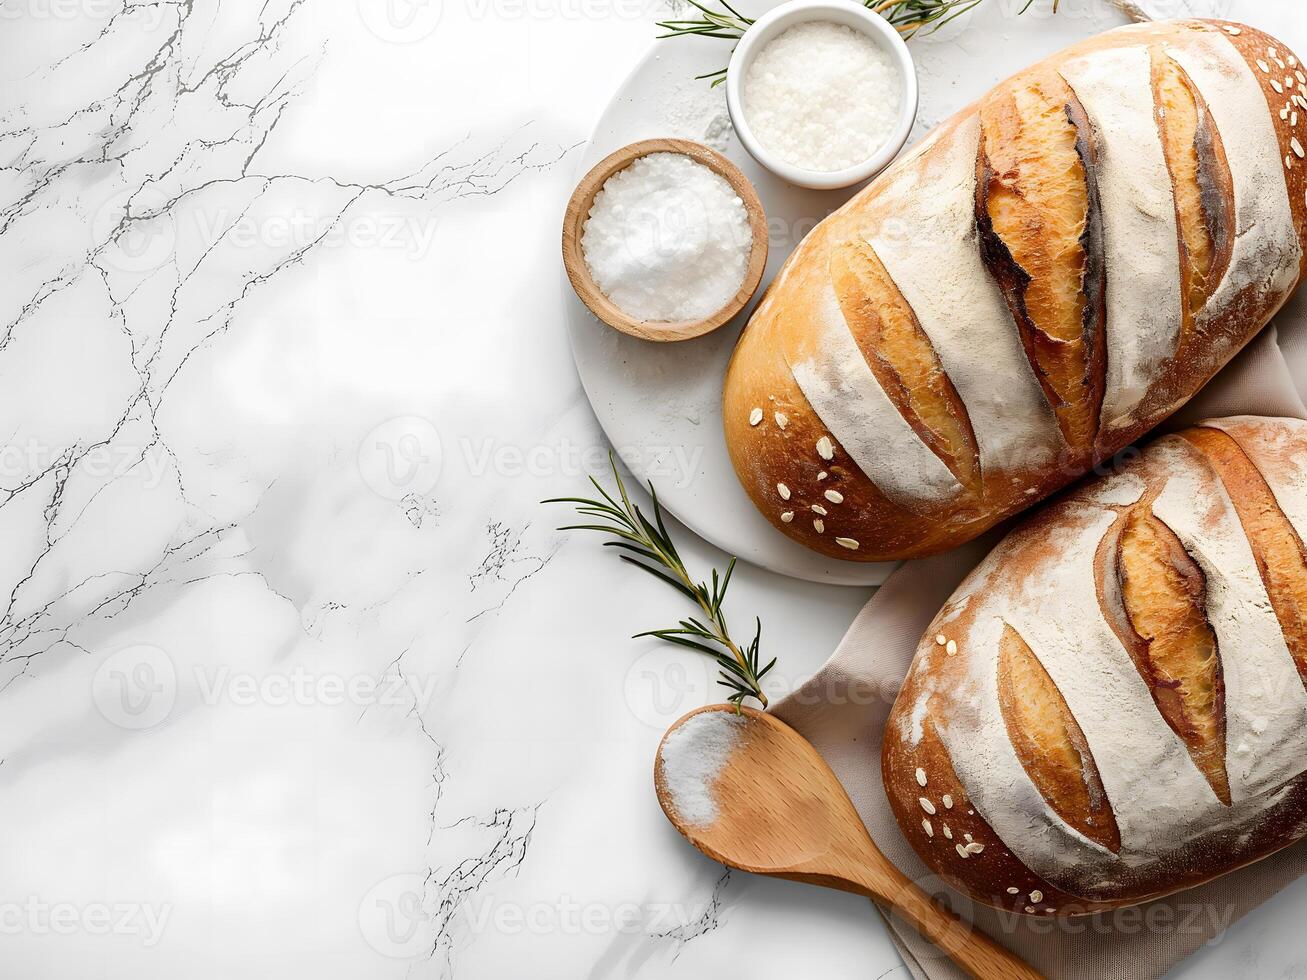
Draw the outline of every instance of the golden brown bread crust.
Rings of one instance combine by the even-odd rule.
[[[832,250],[830,260],[831,281],[844,319],[853,326],[854,338],[878,382],[917,435],[941,456],[961,485],[976,489],[979,477],[979,460],[975,437],[961,401],[909,305],[868,243],[848,240]]]
[[[959,589],[929,627],[889,719],[882,748],[882,774],[893,812],[909,842],[932,871],[979,902],[1024,914],[1073,915],[1135,903],[1187,888],[1267,856],[1307,834],[1307,759],[1250,789],[1245,758],[1240,760],[1243,787],[1230,802],[1235,769],[1227,779],[1225,752],[1227,710],[1212,619],[1229,611],[1209,609],[1206,578],[1229,557],[1218,550],[1202,555],[1206,573],[1195,564],[1198,557],[1153,511],[1155,502],[1183,465],[1205,474],[1197,485],[1213,489],[1191,495],[1196,527],[1212,530],[1229,517],[1221,501],[1229,501],[1256,560],[1256,573],[1298,669],[1291,682],[1307,684],[1302,668],[1302,597],[1307,595],[1307,567],[1300,530],[1307,519],[1307,424],[1296,420],[1244,418],[1212,421],[1159,440],[1121,472],[1068,493],[1021,523]],[[1196,827],[1148,827],[1129,815],[1138,798],[1112,799],[1106,785],[1125,786],[1118,771],[1146,746],[1125,743],[1098,758],[1042,661],[1057,654],[1046,645],[1033,651],[1010,624],[986,634],[984,622],[995,615],[994,595],[1011,596],[1008,608],[1019,608],[1021,592],[1048,586],[1041,570],[1069,578],[1074,555],[1096,537],[1078,538],[1077,531],[1098,526],[1102,543],[1089,547],[1100,590],[1095,602],[1152,693],[1157,713],[1187,744],[1195,766],[1211,786],[1213,821]],[[1151,829],[1155,853],[1123,859],[1118,879],[1102,871],[1079,877],[1084,855],[1065,845],[1033,844],[1039,821],[1017,822],[1032,840],[1005,841],[977,799],[990,781],[1003,800],[1017,791],[1003,772],[974,773],[966,783],[942,733],[975,700],[977,665],[995,673],[1001,722],[1018,761],[1056,819],[1100,846],[1102,855],[1122,852],[1118,822],[1124,817],[1134,841]],[[1224,652],[1245,676],[1270,681],[1258,658],[1283,656],[1274,650],[1246,649],[1261,636],[1237,618],[1239,644]],[[1282,686],[1273,701],[1292,715],[1284,720],[1294,732],[1307,722],[1307,695]],[[1147,795],[1174,793],[1166,767],[1144,775]],[[1041,852],[1057,871],[1040,874],[1015,854]],[[1088,656],[1074,666],[1089,678],[1108,677],[1106,665]],[[1217,585],[1225,597],[1249,588],[1223,576]],[[1115,781],[1099,777],[1103,768],[1118,770]],[[1290,745],[1290,758],[1303,758],[1302,746]],[[1168,649],[1152,650],[1162,636]]]
[[[1064,79],[1046,64],[1032,70],[1027,85],[1001,86],[982,101],[976,210],[986,262],[1001,286],[1027,353],[1068,445],[1079,449],[1079,466],[1088,458],[1100,420],[1104,352],[1105,286],[1101,213],[1094,173],[1095,151],[1090,122],[1081,103]]]
[[[1120,834],[1084,733],[1045,669],[1027,643],[1010,624],[1005,624],[999,650],[998,680],[1000,712],[1021,766],[1061,818],[1083,835],[1113,852],[1120,848]]]
[[[1193,321],[1228,267],[1233,247],[1233,188],[1223,142],[1198,91],[1184,69],[1172,59],[1154,59],[1153,82],[1164,151],[1173,183],[1180,236],[1186,338],[1192,329]]]
[[[808,235],[784,266],[752,317],[728,368],[723,398],[725,434],[736,472],[757,508],[781,531],[825,555],[863,561],[923,556],[960,544],[1054,492],[1134,441],[1193,396],[1274,314],[1283,300],[1248,288],[1200,322],[1191,304],[1204,302],[1230,262],[1235,205],[1225,147],[1187,76],[1158,54],[1163,43],[1182,44],[1189,33],[1218,34],[1242,54],[1262,88],[1280,146],[1292,219],[1301,246],[1307,232],[1307,110],[1307,84],[1298,82],[1303,65],[1275,39],[1252,28],[1221,21],[1180,21],[1142,25],[1092,38],[1018,74],[940,126],[925,142]],[[1060,452],[1009,455],[977,476],[977,440],[986,436],[962,403],[929,340],[916,329],[891,276],[869,285],[866,271],[880,265],[865,242],[875,230],[892,235],[897,215],[885,204],[885,188],[904,172],[928,183],[959,131],[980,116],[987,137],[1005,140],[977,156],[980,186],[995,193],[977,200],[977,241],[991,274],[1013,309],[1012,320],[1063,436]],[[1185,320],[1175,351],[1154,379],[1128,425],[1099,429],[1098,410],[1104,383],[1103,299],[1102,232],[1098,225],[1094,166],[1078,168],[1069,148],[1093,163],[1086,121],[1069,99],[1066,122],[1047,111],[1059,92],[1055,70],[1075,57],[1143,43],[1153,52],[1155,95],[1173,118],[1159,112],[1157,122],[1175,190]],[[823,357],[816,319],[841,315],[885,392],[910,428],[961,485],[950,497],[905,501],[868,477],[819,417],[793,375],[794,365]],[[1021,156],[1022,139],[1060,163],[1052,178]],[[897,460],[902,447],[884,444],[877,455]],[[749,417],[757,406],[764,410],[764,423],[750,426]],[[1002,253],[1026,263],[1015,274]],[[921,245],[923,267],[933,259],[928,242]],[[822,439],[830,440],[832,453],[817,451]],[[831,490],[844,502],[831,508]],[[986,231],[986,215],[999,227]],[[1297,273],[1307,272],[1306,252]]]
[[[1159,712],[1180,738],[1222,802],[1229,806],[1231,800],[1225,761],[1224,680],[1217,639],[1207,619],[1205,576],[1173,531],[1151,513],[1151,499],[1146,498],[1122,514],[1112,565],[1104,574],[1115,578],[1123,614],[1116,631],[1148,687]]]

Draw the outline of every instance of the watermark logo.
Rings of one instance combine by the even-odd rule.
[[[440,476],[443,463],[443,453],[439,433],[430,421],[418,416],[405,416],[391,419],[372,429],[360,444],[357,455],[357,465],[364,483],[377,494],[387,499],[399,501],[414,495],[421,496],[433,490]]]
[[[371,948],[386,957],[400,959],[416,957],[431,949],[435,939],[435,925],[423,909],[424,877],[415,873],[400,873],[381,880],[369,890],[359,905],[358,923],[361,934]]]
[[[89,225],[97,263],[122,273],[143,275],[155,271],[174,258],[177,246],[177,232],[173,215],[166,209],[156,212],[133,191],[124,191],[112,196],[99,207]]]
[[[430,36],[437,29],[443,14],[443,0],[357,0],[358,13],[366,28],[375,36],[386,43],[399,44],[409,44],[418,42]]]
[[[168,718],[176,701],[177,691],[177,677],[174,663],[167,653],[159,647],[145,644],[138,644],[123,648],[106,659],[97,670],[92,681],[93,700],[103,717],[116,726],[130,730],[143,730],[157,726]]]
[[[916,887],[930,897],[935,904],[952,913],[955,918],[945,928],[943,933],[936,943],[920,954],[927,960],[947,961],[949,955],[943,950],[951,946],[963,944],[976,929],[975,922],[977,907],[973,900],[948,886],[946,881],[938,875],[928,874],[913,881],[905,881],[902,887],[906,890]],[[905,902],[892,901],[888,903],[890,920],[897,931],[911,931],[916,925],[899,910],[901,905],[912,906],[909,900]]]
[[[712,662],[707,656],[684,657],[656,648],[648,652],[635,661],[627,672],[624,681],[624,694],[629,710],[642,723],[656,730],[664,730],[686,713],[706,703],[714,686],[708,670]]]

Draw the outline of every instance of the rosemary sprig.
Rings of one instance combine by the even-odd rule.
[[[978,6],[983,0],[879,0],[864,0],[866,6],[882,16],[906,38],[910,38],[928,26],[931,34],[953,20]],[[1028,0],[1018,13],[1024,13],[1035,0]]]
[[[861,0],[864,6],[881,15],[907,39],[926,29],[930,34],[979,5],[984,0]],[[755,21],[741,14],[725,0],[717,0],[723,9],[714,9],[696,0],[685,0],[701,14],[687,19],[660,21],[656,25],[666,32],[658,35],[659,39],[694,35],[738,41]],[[712,78],[714,86],[725,80],[726,68],[695,77],[701,79]],[[1035,0],[1027,0],[1017,14],[1024,14],[1033,4]],[[1060,0],[1054,0],[1052,10],[1057,11]]]
[[[593,476],[589,479],[602,499],[574,497],[553,498],[542,502],[574,504],[577,514],[604,522],[569,525],[558,530],[591,530],[615,537],[603,545],[627,552],[619,557],[677,590],[700,608],[703,617],[688,617],[674,627],[637,633],[634,638],[650,636],[712,656],[720,669],[718,683],[732,691],[727,700],[738,708],[746,698],[754,698],[765,708],[769,703],[760,683],[776,663],[775,658],[760,668],[761,623],[757,619],[753,639],[742,648],[731,637],[722,604],[737,560],[733,556],[722,575],[714,567],[710,582],[694,582],[664,525],[662,510],[652,483],[648,484],[653,510],[652,522],[632,503],[610,452],[610,462],[619,500],[606,491]]]
[[[744,32],[756,21],[739,13],[725,0],[718,0],[727,12],[716,11],[694,0],[685,0],[701,13],[701,17],[684,20],[659,21],[656,25],[669,33],[658,35],[658,39],[688,35],[696,35],[735,40],[742,39]]]

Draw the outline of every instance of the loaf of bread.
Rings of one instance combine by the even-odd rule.
[[[1080,487],[1023,521],[966,579],[931,625],[891,713],[882,748],[884,785],[901,828],[923,860],[943,878],[981,902],[1026,914],[1071,915],[1138,902],[1192,886],[1259,859],[1307,834],[1307,435],[1307,422],[1243,417],[1207,422],[1154,442],[1119,472]]]
[[[1055,491],[1134,441],[1191,397],[1274,315],[1303,277],[1307,227],[1307,77],[1302,64],[1278,41],[1249,27],[1218,21],[1176,21],[1126,27],[1092,38],[1015,76],[935,130],[919,147],[815,229],[783,266],[743,334],[727,373],[724,394],[725,433],[737,474],[757,507],[777,528],[816,551],[853,560],[880,560],[925,555],[959,544]]]

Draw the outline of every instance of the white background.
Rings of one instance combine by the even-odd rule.
[[[29,978],[700,977],[728,969],[752,977],[888,978],[905,972],[866,901],[793,884],[729,875],[688,848],[663,821],[650,789],[651,754],[666,723],[712,695],[703,664],[628,635],[673,622],[679,600],[590,541],[553,532],[564,516],[536,501],[579,489],[603,445],[576,378],[561,323],[557,232],[583,144],[611,93],[650,44],[662,0],[449,0],[387,6],[384,0],[183,0],[119,7],[119,0],[3,0],[0,23],[0,832],[0,976]],[[1066,0],[1054,23],[1043,0],[1019,20],[1009,0],[988,0],[985,9],[916,48],[929,89],[922,125],[934,122],[1034,56],[1120,20],[1097,0]],[[815,671],[867,595],[739,569],[729,607],[739,622],[761,613],[782,686]],[[1299,933],[1307,889],[1293,887],[1180,970],[1181,977],[1303,976],[1307,965]],[[1282,25],[1304,15],[1295,0],[1253,5]],[[725,557],[682,536],[686,558],[699,570]]]

